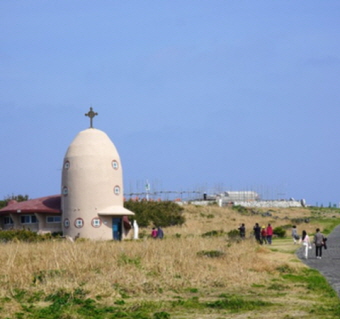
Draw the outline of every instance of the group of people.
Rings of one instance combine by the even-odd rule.
[[[302,231],[302,235],[300,239],[299,235],[298,235],[296,226],[294,225],[292,229],[292,236],[294,243],[295,244],[296,244],[298,240],[304,247],[304,255],[305,259],[308,259],[308,251],[313,248],[312,247],[312,243],[316,246],[315,247],[315,254],[317,259],[321,259],[322,255],[322,248],[327,249],[327,238],[321,233],[319,228],[316,229],[316,232],[314,236],[313,242],[312,242],[311,241],[306,231],[304,230]]]
[[[162,227],[153,227],[152,229],[151,236],[152,238],[157,239],[157,238],[159,239],[163,239],[164,235],[164,233],[162,229],[160,228]]]
[[[317,228],[312,242],[311,241],[306,231],[304,229],[300,238],[295,224],[292,228],[292,236],[294,244],[301,243],[304,247],[304,256],[307,260],[308,256],[308,250],[312,249],[312,243],[315,245],[315,253],[317,259],[321,259],[322,255],[322,248],[327,249],[327,244],[326,246],[327,238],[321,233],[319,228]],[[268,226],[261,226],[257,223],[253,226],[253,231],[256,241],[260,244],[267,244],[272,245],[273,229],[270,223]],[[238,228],[240,236],[243,240],[246,236],[246,229],[245,224],[241,224],[239,228]]]
[[[258,223],[257,222],[253,228],[254,234],[256,241],[262,245],[263,244],[267,244],[272,245],[273,229],[270,223],[267,227],[265,226],[260,227]]]
[[[261,228],[257,222],[253,228],[255,238],[258,243],[263,244],[267,244],[272,245],[273,229],[270,223],[268,226],[262,226]],[[246,235],[246,231],[245,224],[241,224],[239,228],[238,228],[240,235],[241,238],[244,239]]]

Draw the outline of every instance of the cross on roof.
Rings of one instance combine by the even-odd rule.
[[[98,113],[93,111],[92,107],[90,107],[90,111],[84,115],[87,116],[90,118],[90,128],[93,128],[93,118],[98,115]]]

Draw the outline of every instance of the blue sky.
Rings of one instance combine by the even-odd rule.
[[[306,199],[308,204],[339,203],[340,157],[339,147],[340,1],[217,1],[105,1],[101,0],[21,1],[0,1],[0,105],[2,117],[0,128],[1,139],[0,198],[15,194],[27,194],[32,198],[60,193],[62,161],[68,146],[79,131],[89,127],[89,120],[83,115],[92,107],[100,115],[94,119],[94,127],[105,131],[117,147],[123,164],[125,192],[136,192],[148,179],[152,190],[204,190],[211,193],[217,190],[256,190],[264,197]]]

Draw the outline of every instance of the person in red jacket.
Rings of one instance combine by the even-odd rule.
[[[268,224],[266,232],[267,234],[267,241],[270,246],[272,243],[273,230],[271,224]]]
[[[152,228],[151,237],[155,239],[157,238],[157,233],[158,235],[157,230],[155,227]]]

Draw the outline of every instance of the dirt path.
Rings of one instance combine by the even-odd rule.
[[[317,259],[315,255],[315,247],[313,244],[312,250],[309,250],[309,255],[307,261],[303,255],[303,250],[302,248],[297,251],[297,256],[307,265],[311,268],[318,269],[328,281],[338,294],[340,298],[340,226],[339,224],[328,237],[327,245],[327,249],[322,249],[322,259]],[[313,239],[311,237],[311,242]]]

